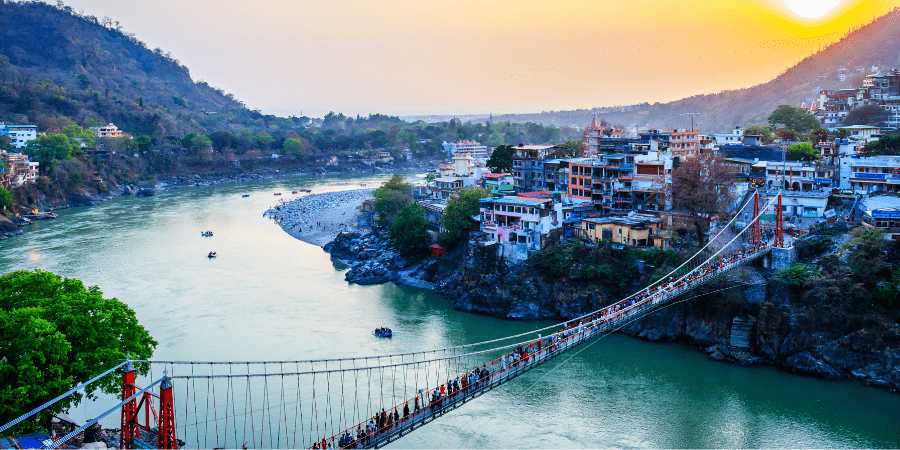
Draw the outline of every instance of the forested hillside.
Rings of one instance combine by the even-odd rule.
[[[133,135],[148,135],[153,137],[180,136],[192,132],[209,132],[235,125],[263,128],[276,118],[246,109],[243,104],[230,95],[203,82],[194,82],[187,68],[161,49],[150,49],[133,35],[124,31],[112,19],[84,16],[61,4],[56,7],[40,2],[12,2],[0,0],[0,121],[37,124],[41,131],[55,131],[73,124],[89,126],[112,122]]]
[[[612,123],[629,126],[682,127],[691,125],[691,113],[703,132],[725,132],[733,125],[748,125],[766,122],[766,117],[781,104],[797,105],[815,99],[819,90],[860,87],[864,75],[870,73],[872,66],[878,66],[880,72],[900,67],[900,10],[895,10],[852,32],[839,41],[804,59],[769,82],[748,88],[694,96],[673,102],[602,108],[596,110],[599,116]],[[529,114],[493,115],[495,120],[518,122],[535,122],[547,125],[583,127],[590,123],[593,112],[590,108],[570,111],[554,111]],[[603,99],[585,96],[584,104],[604,105]],[[848,68],[849,75],[842,83],[837,77],[840,68]],[[857,68],[864,68],[864,73],[858,73]],[[472,116],[472,119],[480,119],[484,116]],[[748,60],[745,64],[752,65],[754,61]],[[659,76],[666,77],[662,71]],[[462,115],[463,120],[470,118]]]

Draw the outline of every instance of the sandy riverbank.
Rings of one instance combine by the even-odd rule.
[[[299,240],[321,247],[333,240],[338,232],[345,229],[352,229],[356,227],[360,204],[365,200],[372,197],[373,188],[346,191],[341,191],[313,194],[275,206],[263,214],[273,219],[289,234]]]

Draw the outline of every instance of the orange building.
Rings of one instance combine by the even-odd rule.
[[[607,128],[601,125],[600,122],[594,114],[591,124],[585,128],[584,137],[585,154],[590,155],[595,155],[599,153],[599,139],[605,135]]]
[[[669,149],[670,150],[677,155],[693,156],[699,154],[700,148],[700,142],[699,131],[695,128],[689,129],[685,128],[681,128],[671,131],[671,137]]]

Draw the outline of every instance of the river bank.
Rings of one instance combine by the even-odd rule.
[[[748,266],[695,292],[697,299],[665,308],[628,325],[621,332],[647,341],[684,342],[707,354],[709,359],[745,365],[772,365],[787,371],[832,380],[851,379],[893,391],[900,390],[900,327],[885,320],[874,320],[870,312],[848,310],[840,312],[842,319],[836,321],[827,317],[834,308],[803,301],[777,282],[775,271]],[[367,285],[391,282],[432,290],[453,301],[455,309],[513,320],[563,320],[575,318],[608,305],[614,301],[588,283],[560,283],[524,264],[509,264],[481,245],[463,245],[440,258],[426,256],[404,257],[396,252],[385,238],[369,230],[347,230],[341,232],[322,248],[349,266],[344,279],[351,284]]]

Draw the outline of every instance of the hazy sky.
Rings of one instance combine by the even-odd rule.
[[[675,100],[692,95],[748,86],[769,80],[789,66],[848,32],[899,5],[900,0],[540,0],[311,1],[293,0],[66,0],[67,5],[99,18],[109,16],[150,46],[168,51],[190,69],[193,77],[232,93],[251,107],[281,115],[294,114],[321,115],[330,110],[348,113],[447,114],[532,112]]]

